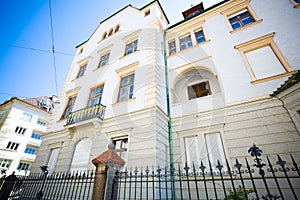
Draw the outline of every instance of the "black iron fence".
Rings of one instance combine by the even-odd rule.
[[[168,167],[147,167],[145,168],[121,171],[117,171],[112,180],[113,181],[106,181],[106,191],[110,195],[112,200],[119,199],[208,199],[232,199],[236,200],[253,199],[286,199],[291,200],[300,198],[300,171],[297,163],[292,155],[271,156],[261,157],[261,150],[255,145],[249,149],[249,152],[255,159],[237,159],[233,162],[225,161],[222,164],[219,160],[215,165],[210,161],[191,164],[190,167],[187,163],[183,166],[179,165]],[[99,176],[94,171],[82,172],[65,172],[48,174],[47,166],[41,166],[42,174],[32,174],[26,177],[17,177],[13,175],[6,179],[0,187],[0,200],[16,199],[79,200],[83,200],[92,199],[93,191],[95,179]]]
[[[38,174],[32,174],[27,177],[18,177],[18,180],[13,181],[9,181],[3,184],[1,189],[3,196],[0,195],[0,199],[5,199],[5,188],[3,188],[4,184],[9,185],[13,185],[13,189],[7,195],[8,199],[18,199],[22,200],[35,199],[50,199],[73,200],[82,200],[91,199],[95,173],[94,175],[94,171],[89,171],[85,172],[68,172],[54,173],[50,175],[46,173]]]
[[[289,165],[279,155],[272,165],[270,157],[266,156],[266,165],[261,158],[259,152],[254,153],[250,152],[254,157],[254,164],[250,165],[249,159],[244,159],[242,163],[236,159],[232,167],[226,159],[224,166],[218,161],[217,166],[213,166],[209,160],[206,166],[201,162],[197,167],[194,163],[191,167],[186,164],[182,168],[179,163],[176,167],[152,168],[128,170],[124,172],[117,172],[113,182],[114,192],[111,199],[204,199],[232,199],[236,200],[253,199],[296,199],[300,198],[300,177],[299,168],[293,156],[289,154]]]

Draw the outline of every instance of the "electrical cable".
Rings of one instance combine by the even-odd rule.
[[[56,62],[55,54],[54,39],[53,23],[52,13],[51,2],[51,0],[47,1],[49,2],[49,7],[50,17],[50,21],[51,35],[52,51],[53,60],[54,74],[55,82],[56,94],[58,97],[58,90],[57,77]]]
[[[38,51],[47,53],[51,53],[54,51],[49,50],[41,49],[30,47],[20,46],[16,45],[12,45],[8,44],[0,43],[0,46],[5,46],[17,48],[29,50],[34,51]],[[71,56],[73,57],[75,55],[73,54],[68,53],[60,52],[55,51],[56,54],[59,54]]]

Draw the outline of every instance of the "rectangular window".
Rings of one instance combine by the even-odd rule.
[[[217,166],[218,163],[217,162],[218,160],[225,166],[226,161],[222,143],[221,138],[219,133],[211,133],[209,134],[205,134],[206,148],[208,156],[209,159],[213,167]]]
[[[12,162],[12,160],[1,158],[0,159],[0,169],[4,169],[8,170]]]
[[[6,149],[17,151],[17,150],[19,146],[19,144],[14,142],[10,142],[12,141],[8,142],[7,147],[6,145]]]
[[[113,139],[113,144],[115,145],[115,149],[116,151],[123,160],[125,161],[127,160],[127,156],[128,142],[128,138],[124,138],[120,139]]]
[[[184,141],[185,155],[185,161],[190,168],[193,166],[193,162],[195,165],[199,165],[199,149],[198,145],[197,136],[187,136],[189,137],[184,137]]]
[[[207,81],[208,82],[203,82],[190,86],[188,86],[188,94],[189,100],[198,98],[206,96],[211,95],[210,87],[209,86],[209,82]]]
[[[134,85],[134,74],[132,74],[128,76],[122,78],[121,81],[120,87],[119,94],[118,102],[125,101],[123,100],[131,99],[133,95]]]
[[[20,135],[24,135],[26,131],[26,128],[25,128],[18,126],[17,126],[15,130],[15,134],[16,133]]]
[[[98,68],[103,66],[107,65],[109,60],[110,52],[107,53],[101,56],[100,61],[98,67]]]
[[[66,119],[70,113],[71,113],[74,106],[76,100],[76,96],[72,97],[70,97],[68,101],[67,107],[66,107],[64,112],[62,116],[62,119]]]
[[[23,152],[29,154],[33,154],[34,156],[36,149],[31,147],[26,147],[25,151]]]
[[[245,53],[245,55],[252,69],[254,74],[257,79],[260,79],[279,74],[287,72],[286,71],[282,66],[282,65],[274,53],[270,46],[266,46],[259,49],[255,50]]]
[[[44,122],[40,120],[38,120],[37,123],[38,124],[42,126],[46,126],[47,124]]]
[[[96,105],[101,103],[101,102],[103,91],[104,86],[102,85],[103,86],[99,86],[93,89],[92,90],[90,96],[88,105],[89,107],[92,106]]]
[[[208,159],[211,163],[213,169],[216,170],[217,161],[219,160],[224,167],[226,163],[225,156],[222,143],[221,138],[219,133],[208,133],[210,134],[205,134],[203,138],[204,140],[204,145],[200,146],[199,136],[197,136],[197,135],[184,137],[185,161],[192,170],[193,162],[196,168],[198,166],[202,163],[200,162],[203,161],[204,165],[206,165],[208,172],[210,169],[207,161]],[[203,155],[201,155],[202,152]]]
[[[17,170],[22,171],[28,171],[30,166],[30,165],[31,164],[27,163],[20,162],[17,168]]]
[[[131,54],[132,53],[136,51],[137,51],[138,40],[137,39],[131,42],[126,44],[125,55]]]
[[[23,116],[21,118],[22,120],[30,122],[33,116],[34,115],[24,112],[23,111]]]
[[[173,40],[168,43],[169,49],[169,55],[175,54],[176,52],[176,45],[175,40]]]
[[[36,140],[41,140],[41,135],[36,133],[32,133],[31,138],[38,139]]]
[[[76,78],[78,78],[84,75],[87,65],[87,64],[80,66],[80,68]]]
[[[235,46],[235,49],[238,49],[241,53],[244,61],[253,83],[257,83],[278,78],[289,75],[293,72],[290,66],[286,60],[284,56],[273,40],[275,32],[270,34],[266,35]]]
[[[239,12],[234,14],[234,15],[229,16],[228,18],[233,30],[236,29],[237,29],[252,23],[255,21],[248,11],[247,9],[244,10]]]
[[[54,171],[56,164],[59,154],[60,149],[58,148],[55,148],[51,149],[48,161],[47,163],[48,169],[49,174],[50,174]]]
[[[180,46],[180,50],[182,50],[192,47],[192,43],[191,36],[189,33],[188,35],[186,35],[182,37],[179,38]]]
[[[205,41],[205,39],[204,35],[203,30],[197,30],[196,32],[195,30],[195,35],[197,43],[198,44],[199,44]]]

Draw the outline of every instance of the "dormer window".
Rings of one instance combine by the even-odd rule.
[[[113,29],[110,29],[109,34],[108,32],[108,37],[112,35],[113,33]]]
[[[104,32],[102,36],[102,39],[105,39],[107,36],[107,32]]]
[[[150,15],[150,10],[151,9],[145,11],[145,17],[149,15]]]
[[[204,3],[201,3],[197,5],[192,7],[189,9],[183,12],[182,13],[184,17],[184,19],[187,19],[192,17],[202,12],[203,12],[204,9],[203,4]]]
[[[115,29],[114,33],[118,32],[120,27],[118,24]]]

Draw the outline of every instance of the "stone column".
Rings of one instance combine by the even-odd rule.
[[[103,200],[105,199],[110,200],[113,192],[113,183],[115,172],[119,169],[120,169],[124,166],[125,162],[117,153],[114,149],[114,145],[110,144],[108,147],[109,149],[98,156],[92,160],[92,162],[96,167],[96,172],[93,190],[93,193],[92,200]],[[116,189],[115,187],[114,190]]]
[[[102,163],[97,163],[99,164],[95,164],[96,168],[94,183],[93,192],[92,200],[103,200],[104,198],[106,184],[107,172],[107,167]]]

